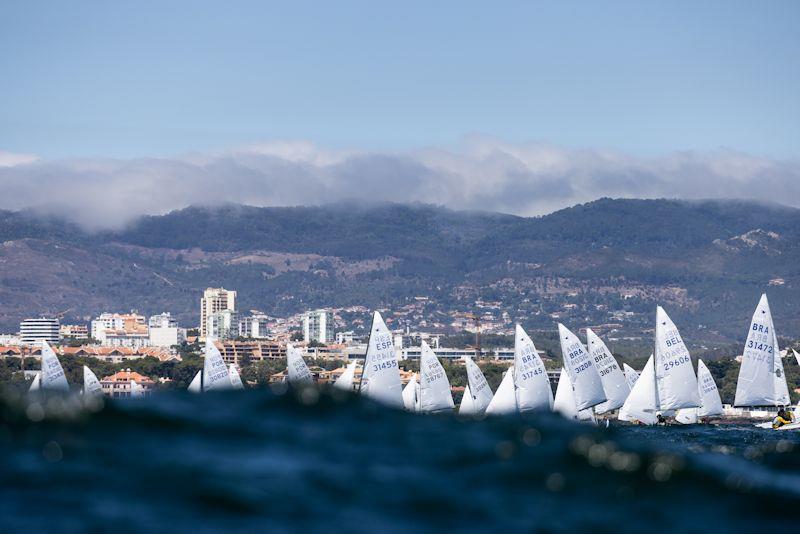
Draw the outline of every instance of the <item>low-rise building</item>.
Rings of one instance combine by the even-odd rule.
[[[273,359],[286,358],[286,346],[273,341],[236,341],[230,340],[221,342],[216,340],[215,344],[220,351],[226,364],[234,364],[238,366],[242,360],[248,360],[252,362]]]
[[[35,345],[45,341],[51,344],[57,344],[60,340],[60,326],[59,319],[55,318],[40,317],[38,318],[31,318],[23,320],[20,324],[20,337],[22,344],[31,345]]]
[[[91,336],[102,345],[123,346],[137,348],[149,345],[148,328],[144,316],[134,312],[128,314],[104,313],[91,321]]]
[[[177,321],[168,312],[157,315],[151,316],[148,321],[149,337],[149,345],[156,347],[169,347],[182,344],[186,338],[186,330],[179,327]]]
[[[89,337],[89,328],[85,325],[79,325],[62,324],[60,327],[60,335],[62,339],[69,338],[80,340],[87,340]]]
[[[120,398],[140,396],[147,396],[151,394],[155,386],[155,381],[150,378],[133,371],[126,369],[109,376],[105,377],[100,380],[102,390],[105,395],[114,398]]]

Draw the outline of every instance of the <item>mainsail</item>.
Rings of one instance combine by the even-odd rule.
[[[202,389],[204,392],[218,390],[216,391],[227,390],[232,388],[229,372],[220,352],[216,346],[213,339],[207,339],[205,346],[205,357],[202,382]]]
[[[654,362],[654,356],[651,355],[647,362],[638,379],[633,386],[629,395],[618,414],[618,419],[624,421],[637,421],[651,425],[655,424],[657,419],[656,413],[656,400]]]
[[[623,366],[625,376],[627,384],[629,387],[631,390],[639,377],[639,373],[634,369],[625,363]]]
[[[29,392],[35,392],[40,390],[41,382],[41,373],[37,373],[34,377],[31,383],[29,390]]]
[[[469,396],[473,403],[469,405],[472,411],[467,413],[474,415],[482,415],[486,410],[493,397],[493,393],[480,368],[470,357],[465,357],[465,366],[468,380]],[[466,414],[463,407],[464,403],[462,399],[462,407],[459,412],[461,414]],[[468,394],[465,390],[465,396]]]
[[[459,415],[475,415],[475,403],[471,394],[469,385],[466,385],[458,411]]]
[[[403,408],[402,387],[397,357],[394,346],[392,336],[380,314],[376,310],[373,317],[360,388],[361,394],[387,405],[398,408]]]
[[[419,407],[420,412],[433,412],[452,411],[454,404],[449,382],[443,367],[433,351],[423,339],[421,350],[420,364]]]
[[[625,376],[607,346],[591,329],[587,328],[587,346],[590,357],[597,368],[607,400],[594,408],[596,414],[602,414],[616,409],[622,406],[630,391],[630,387],[627,382]]]
[[[228,369],[232,387],[233,389],[238,390],[245,389],[239,373],[234,364],[230,364]]]
[[[595,406],[607,400],[597,368],[579,339],[563,325],[559,323],[558,328],[564,367],[570,378],[576,403],[576,407],[578,411]]]
[[[514,376],[514,368],[512,365],[505,373],[499,386],[494,396],[486,409],[486,414],[491,415],[503,415],[513,413],[517,411],[515,388],[513,376]]]
[[[189,392],[196,393],[202,393],[202,370],[198,370],[189,385],[187,389]]]
[[[677,328],[662,307],[658,306],[657,310],[655,334],[655,357],[656,411],[673,410],[700,406],[700,399],[697,382],[690,355]]]
[[[516,387],[516,404],[519,411],[524,412],[540,409],[551,410],[553,405],[553,394],[545,367],[531,339],[518,323],[515,332],[514,371],[513,381]]]
[[[788,390],[778,347],[778,343],[766,294],[762,294],[752,319],[745,344],[738,378],[734,406],[776,406],[789,404]]]
[[[416,374],[414,374],[402,391],[402,396],[403,406],[407,411],[414,412],[419,411],[417,410],[418,404],[418,397],[419,385]]]
[[[287,378],[289,383],[296,386],[313,384],[313,377],[308,367],[302,357],[299,350],[290,344],[287,344]]]
[[[69,391],[69,387],[62,367],[54,351],[46,341],[42,341],[41,350],[41,368],[40,389],[47,391],[51,390],[56,391]]]
[[[553,410],[559,413],[569,419],[587,420],[592,418],[592,412],[591,408],[579,411],[576,406],[573,388],[568,373],[562,367],[560,375],[553,406]]]
[[[334,383],[333,386],[337,389],[352,392],[353,388],[354,379],[357,362],[353,361],[348,364],[345,370]]]
[[[96,375],[88,366],[84,365],[83,368],[83,396],[89,396],[96,395],[98,396],[102,395],[102,387]]]
[[[698,410],[697,414],[701,417],[716,415],[721,415],[723,412],[723,407],[718,389],[713,377],[705,364],[702,360],[698,360],[698,386],[701,399],[701,406]]]

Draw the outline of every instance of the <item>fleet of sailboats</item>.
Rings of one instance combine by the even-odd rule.
[[[467,381],[457,413],[468,416],[502,415],[540,410],[554,411],[569,419],[596,421],[596,417],[618,410],[617,420],[652,425],[671,415],[681,424],[690,424],[724,413],[720,393],[708,366],[700,359],[697,363],[697,373],[678,329],[660,305],[656,314],[653,352],[640,373],[625,363],[621,368],[604,341],[592,329],[586,328],[586,345],[563,324],[557,324],[563,365],[554,397],[545,365],[531,338],[519,324],[515,326],[514,359],[504,374],[497,391],[493,393],[481,369],[471,357],[464,357]],[[333,385],[337,390],[352,391],[386,405],[420,413],[453,413],[455,405],[448,377],[434,350],[422,340],[418,373],[403,387],[392,335],[379,312],[374,312],[360,381],[356,382],[357,361],[350,362]],[[749,327],[737,383],[734,407],[788,406],[790,401],[787,381],[767,296],[762,294]],[[198,393],[219,390],[244,389],[244,384],[235,365],[227,365],[212,339],[205,343],[203,368],[194,376],[187,390]],[[41,370],[33,379],[29,392],[69,391],[65,373],[53,349],[44,341],[41,347]],[[288,344],[286,380],[293,386],[312,385],[314,379],[299,350]],[[89,367],[84,366],[82,393],[86,396],[102,396],[101,383]],[[131,381],[131,397],[144,396],[145,388]],[[783,425],[782,429],[800,429],[800,421]],[[800,355],[792,348],[792,353],[800,366]],[[793,412],[800,414],[800,404]]]

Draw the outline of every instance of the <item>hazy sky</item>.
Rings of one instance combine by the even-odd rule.
[[[712,182],[728,195],[727,176],[737,185],[761,183],[758,172],[769,166],[773,188],[754,195],[799,205],[800,198],[782,193],[798,176],[800,149],[800,2],[531,2],[425,2],[204,2],[198,1],[74,2],[0,2],[0,163],[0,187],[17,192],[17,198],[0,200],[0,208],[35,206],[34,180],[67,180],[61,187],[93,188],[104,182],[124,205],[124,193],[110,187],[142,173],[142,158],[156,158],[145,165],[170,183],[176,167],[195,166],[168,201],[149,211],[176,208],[197,200],[181,189],[219,157],[239,164],[218,178],[247,182],[255,193],[234,195],[228,200],[276,203],[297,202],[297,192],[266,194],[291,189],[300,159],[326,185],[329,196],[358,194],[364,181],[377,190],[397,178],[396,161],[410,162],[420,167],[403,167],[402,176],[420,180],[424,169],[447,178],[417,194],[437,197],[455,207],[483,207],[525,213],[546,211],[593,194],[604,191],[612,178],[619,196],[664,194],[670,187],[651,189],[630,168],[648,168],[658,182],[668,175],[690,182],[699,176],[676,173],[674,161],[715,161]],[[522,158],[510,166],[486,163],[486,146],[503,153],[536,150],[571,158],[568,175],[541,173],[541,165]],[[334,163],[369,158],[371,176],[338,176],[325,158],[335,152]],[[268,144],[270,158],[285,166],[255,173],[239,157]],[[537,198],[495,197],[484,182],[520,185]],[[574,185],[600,173],[605,177],[591,188]],[[419,155],[432,153],[447,154],[448,165]],[[694,196],[676,187],[675,196]],[[478,176],[475,184],[457,177]],[[562,200],[547,203],[548,194]]]

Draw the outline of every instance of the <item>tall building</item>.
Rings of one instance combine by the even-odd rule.
[[[200,340],[205,340],[207,332],[209,317],[218,312],[227,310],[232,312],[236,312],[236,291],[229,291],[223,288],[207,288],[204,292],[200,304]]]
[[[239,335],[238,326],[239,326],[238,315],[235,311],[227,310],[222,310],[209,315],[206,324],[206,339],[225,340],[234,338]]]
[[[268,337],[268,324],[269,320],[268,316],[261,314],[253,314],[253,315],[243,318],[239,322],[239,336],[250,339],[262,339]]]
[[[32,318],[23,320],[20,324],[20,336],[22,344],[29,345],[34,345],[42,341],[46,341],[52,344],[60,343],[60,323],[58,319],[54,318],[49,318],[41,317],[39,318]]]
[[[148,321],[149,333],[149,341],[151,346],[162,347],[169,347],[183,343],[186,337],[186,330],[179,328],[177,321],[168,312],[157,315],[151,316]]]
[[[321,309],[307,312],[303,315],[303,324],[304,340],[307,342],[331,343],[335,340],[333,311]]]

